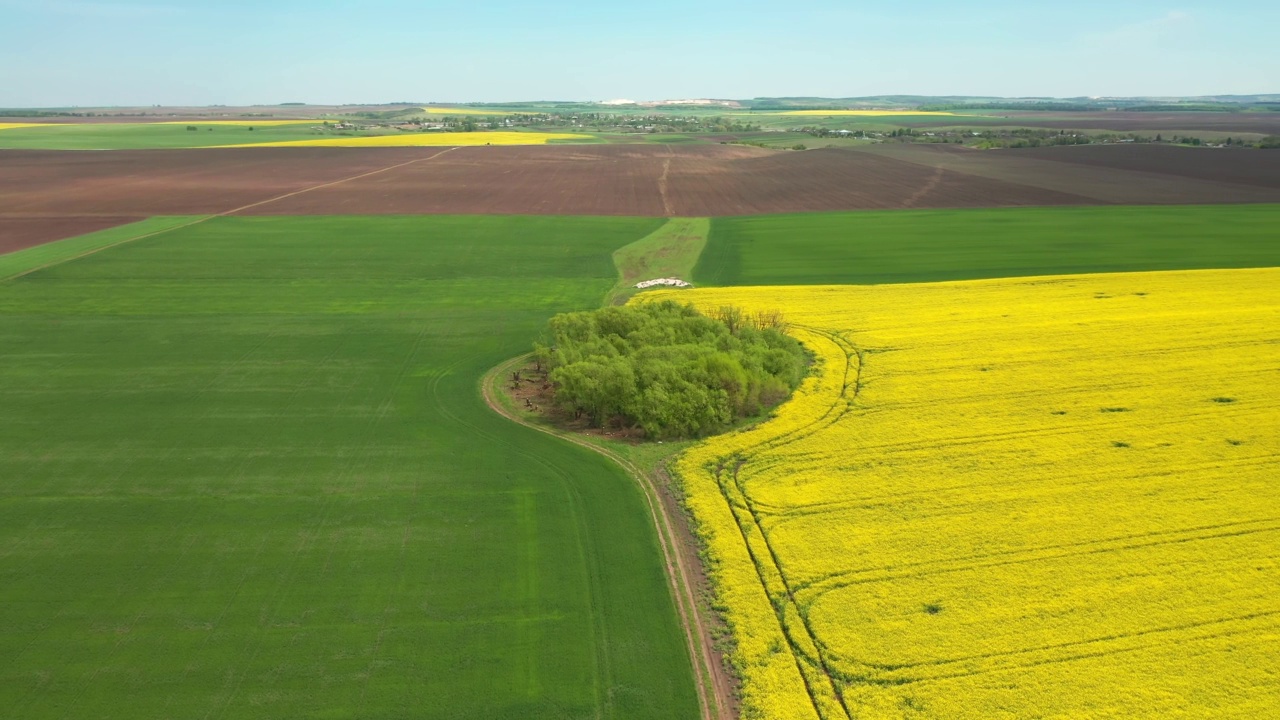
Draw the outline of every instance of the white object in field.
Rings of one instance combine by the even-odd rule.
[[[692,284],[678,278],[659,278],[639,282],[634,287],[640,289],[644,289],[659,286],[686,287],[692,287]]]

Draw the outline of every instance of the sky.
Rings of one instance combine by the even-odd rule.
[[[804,96],[845,97],[891,94],[1012,96],[1175,96],[1280,92],[1280,2],[1232,1],[1173,4],[1143,0],[1055,2],[984,0],[916,0],[906,3],[812,0],[792,2],[746,0],[557,2],[364,0],[360,2],[321,0],[0,0],[0,107],[58,107],[306,103],[467,102]]]

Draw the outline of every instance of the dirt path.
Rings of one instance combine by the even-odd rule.
[[[486,404],[495,412],[519,424],[568,441],[606,456],[622,467],[641,487],[662,547],[666,571],[686,639],[687,647],[697,675],[696,683],[703,720],[735,720],[733,682],[714,651],[709,628],[700,612],[695,591],[700,579],[697,554],[690,544],[691,537],[682,538],[677,528],[683,527],[680,507],[673,497],[662,491],[657,480],[625,458],[610,450],[586,441],[569,433],[531,423],[510,411],[494,397],[495,380],[514,366],[528,360],[528,355],[522,355],[496,366],[481,379],[482,395]]]
[[[942,167],[938,167],[930,179],[906,200],[902,205],[903,208],[912,208],[929,193],[936,189],[943,179],[945,172]]]
[[[126,238],[111,244],[91,249],[84,252],[35,267],[2,279],[7,282],[52,266],[79,259],[132,242],[153,237],[206,222],[211,219],[228,216],[302,194],[350,182],[418,163],[431,160],[459,148],[454,147],[443,150],[432,155],[394,164],[389,166],[289,192],[263,200],[243,205],[214,214],[198,217],[187,223]]]
[[[675,214],[668,192],[669,176],[672,157],[667,157],[664,161],[662,174],[657,180],[658,189],[664,210],[664,214],[668,217],[673,217]]]

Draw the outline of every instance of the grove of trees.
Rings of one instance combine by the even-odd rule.
[[[740,418],[751,417],[781,402],[798,386],[808,367],[808,354],[797,341],[783,333],[782,318],[776,313],[747,314],[734,307],[720,308],[709,317],[684,304],[664,301],[557,315],[548,323],[544,343],[535,343],[535,359],[553,387],[555,402],[563,411],[598,426],[643,430],[644,436],[657,439],[701,436],[721,430]]]

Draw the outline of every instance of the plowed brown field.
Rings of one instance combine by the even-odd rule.
[[[979,150],[946,144],[884,144],[859,147],[858,152],[1021,185],[1081,196],[1094,204],[1196,204],[1280,202],[1280,188],[1264,183],[1271,172],[1264,167],[1280,159],[1264,157],[1270,151],[1183,148],[1164,146],[1115,145],[1049,148],[1030,150]],[[1076,156],[1073,151],[1085,151]],[[1080,162],[1070,161],[1079,156]]]
[[[761,155],[715,164],[673,163],[670,184],[677,215],[692,216],[733,215],[859,209],[987,207],[1087,204],[1090,200],[1069,194],[1005,182],[887,158],[837,149],[826,149],[801,152],[762,151]]]
[[[1221,112],[1110,112],[1042,113],[1009,111],[985,118],[980,122],[972,122],[967,119],[930,119],[911,122],[912,127],[974,126],[993,125],[1060,129],[1109,130],[1119,132],[1163,133],[1167,135],[1172,132],[1220,135],[1240,134],[1271,135],[1280,134],[1280,112],[1225,113]]]
[[[1159,173],[1216,182],[1236,183],[1271,188],[1280,188],[1280,153],[1250,149],[1189,147],[1147,144],[1124,144],[1047,147],[1007,150],[1011,157],[1058,161],[1112,169]]]
[[[367,179],[310,192],[253,209],[253,214],[410,214],[414,213],[604,215],[665,216],[659,181],[672,154],[662,146],[603,145],[599,146],[563,146],[471,147],[459,149],[433,161],[411,165]],[[707,153],[722,150],[717,146],[697,146],[680,149],[681,156],[700,163]],[[726,155],[742,154],[742,150],[732,149]]]
[[[0,151],[0,216],[73,214],[141,215],[217,213],[276,196],[437,153],[437,148],[377,148],[348,150],[321,148],[247,148],[227,149],[104,151],[56,151],[22,150]]]
[[[788,212],[907,207],[950,207],[1078,204],[1090,202],[1083,198],[871,156],[834,150],[782,152],[749,147],[709,145],[619,145],[562,147],[465,148],[437,160],[405,167],[373,178],[300,195],[252,209],[253,214],[370,213],[512,213],[711,216]]]
[[[1088,203],[1084,198],[855,153],[824,149],[800,153],[721,145],[604,145],[580,146],[467,147],[434,158],[436,148],[343,149],[321,148],[265,148],[86,152],[62,151],[0,151],[0,217],[187,214],[219,213],[297,193],[247,210],[255,214],[483,213],[518,214],[682,215],[691,216],[900,207],[953,207]],[[420,161],[363,178],[359,175],[415,160]]]
[[[0,216],[0,254],[6,253],[69,237],[81,235],[144,219],[139,216],[94,216],[10,217]]]
[[[85,232],[136,217],[166,214],[350,214],[431,213],[709,216],[867,209],[987,207],[1082,204],[1280,202],[1277,162],[1263,151],[1220,151],[1148,146],[1120,146],[984,152],[945,146],[875,145],[853,150],[773,151],[744,146],[679,144],[675,145],[605,145],[437,148],[262,148],[91,152],[73,151],[0,151],[0,247],[10,249]]]

